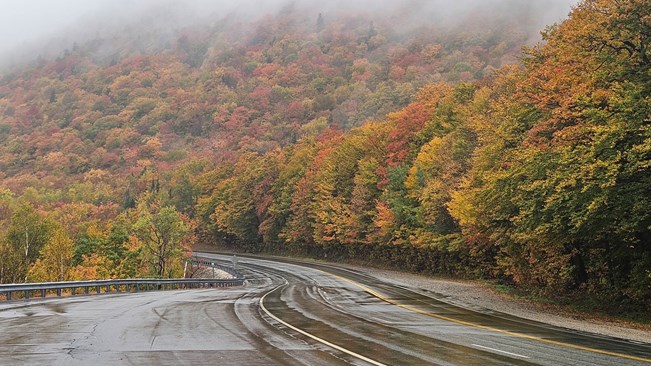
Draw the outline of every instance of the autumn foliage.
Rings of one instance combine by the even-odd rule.
[[[651,63],[651,5],[641,0],[585,0],[574,8],[568,20],[546,29],[541,44],[523,51],[520,64],[505,65],[517,52],[501,43],[478,39],[470,31],[462,41],[431,32],[398,35],[388,24],[344,17],[299,22],[293,13],[266,18],[231,36],[235,24],[184,34],[170,50],[124,57],[106,65],[91,58],[91,50],[83,48],[39,67],[4,77],[0,86],[0,216],[0,281],[11,281],[178,274],[187,248],[194,242],[241,250],[360,260],[416,271],[489,278],[548,296],[563,294],[609,299],[613,310],[651,308],[651,131],[650,127]],[[526,40],[509,38],[518,32],[505,32],[497,37],[520,45]]]

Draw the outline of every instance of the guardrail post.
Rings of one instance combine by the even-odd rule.
[[[71,295],[74,296],[76,295],[76,289],[75,287],[71,287]]]
[[[11,291],[7,291],[5,294],[7,302],[8,301],[10,301],[12,297],[12,293]]]
[[[41,291],[41,297],[44,298],[46,297],[46,291],[47,290],[43,289]]]
[[[25,296],[25,300],[29,300],[30,296],[30,292],[29,290],[25,290],[24,292]]]
[[[85,286],[84,290],[86,295],[90,294],[89,293],[89,290],[90,286]]]

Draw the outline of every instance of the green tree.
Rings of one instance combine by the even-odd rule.
[[[10,282],[27,281],[26,277],[29,266],[35,262],[41,249],[48,241],[50,236],[52,225],[50,221],[42,214],[37,211],[30,203],[23,202],[18,204],[11,217],[11,221],[6,233],[6,258],[13,262],[7,265],[13,270],[3,279],[6,282]]]
[[[15,250],[15,249],[4,237],[0,237],[0,283],[14,283],[23,281],[24,276],[22,275],[23,271],[21,266],[22,262],[22,258],[20,256],[20,252]]]
[[[183,261],[186,257],[191,238],[191,227],[181,214],[172,206],[159,207],[155,204],[147,205],[144,199],[139,204],[136,211],[137,219],[132,228],[138,240],[142,243],[143,253],[150,266],[151,274],[160,277],[167,277],[180,276],[182,269]]]

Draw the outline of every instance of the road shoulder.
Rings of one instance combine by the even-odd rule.
[[[503,313],[560,327],[640,342],[651,343],[651,327],[598,317],[576,311],[571,311],[562,307],[538,303],[531,301],[514,298],[508,295],[497,291],[489,286],[477,282],[457,280],[443,279],[396,271],[363,267],[352,265],[341,265],[345,267],[371,275],[389,283],[419,289],[430,293],[437,298],[449,303],[473,310],[489,310]]]

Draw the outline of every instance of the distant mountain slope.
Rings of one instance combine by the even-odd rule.
[[[186,27],[160,34],[156,27],[128,28],[110,38],[96,39],[77,45],[55,60],[40,60],[38,65],[5,76],[0,83],[0,164],[3,185],[19,193],[27,186],[55,188],[77,181],[94,168],[122,176],[139,173],[145,165],[164,170],[191,156],[211,157],[219,161],[231,160],[241,151],[264,152],[293,143],[307,130],[329,126],[346,130],[380,117],[407,104],[417,89],[428,83],[439,81],[455,82],[476,80],[507,63],[517,62],[516,55],[529,36],[517,17],[491,16],[469,13],[470,23],[457,27],[430,25],[412,29],[395,16],[375,17],[317,14],[286,8],[278,14],[250,22],[236,17]]]

